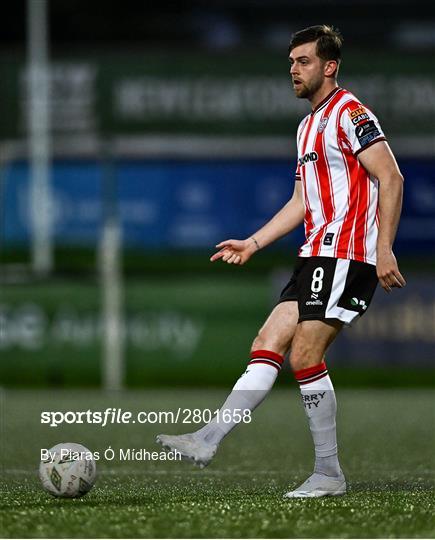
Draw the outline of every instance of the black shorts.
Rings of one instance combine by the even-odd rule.
[[[299,257],[292,276],[289,282],[283,290],[278,303],[286,301],[298,301],[299,322],[305,320],[321,320],[334,319],[349,324],[357,317],[363,315],[367,309],[373,297],[378,281],[376,270],[376,266],[356,261],[319,256],[321,257]]]

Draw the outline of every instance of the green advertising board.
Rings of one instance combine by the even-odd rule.
[[[252,341],[276,302],[283,279],[288,280],[289,268],[281,275],[226,272],[219,275],[207,274],[135,278],[127,280],[124,287],[124,314],[121,326],[123,339],[125,382],[126,387],[178,386],[192,387],[231,386],[244,371],[249,360]],[[0,301],[0,387],[38,386],[65,387],[101,387],[104,367],[102,289],[96,280],[64,278],[47,282],[12,283],[2,286]],[[414,287],[404,299],[386,307],[380,290],[376,295],[377,304],[370,308],[370,314],[357,323],[353,329],[345,329],[327,355],[328,364],[336,383],[343,385],[420,385],[433,386],[435,378],[430,352],[433,341],[433,300],[427,295],[421,281],[414,279]],[[294,380],[286,361],[279,381],[288,386]],[[409,350],[416,347],[420,344],[417,360],[407,353],[400,363],[398,349]]]
[[[286,50],[282,55],[251,52],[222,54],[210,53],[157,52],[145,50],[141,52],[120,53],[113,51],[101,55],[84,54],[53,56],[50,73],[52,130],[57,134],[117,135],[176,134],[247,135],[283,135],[292,137],[299,120],[309,111],[307,101],[294,98],[290,83]],[[345,55],[340,71],[339,83],[351,91],[378,115],[388,136],[426,136],[432,134],[435,121],[435,66],[430,55],[387,54],[380,51],[377,55],[362,52]],[[22,138],[26,129],[27,107],[25,62],[22,56],[2,54],[0,67],[1,85],[0,96],[1,112],[0,139]]]

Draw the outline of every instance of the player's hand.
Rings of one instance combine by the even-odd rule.
[[[401,288],[405,286],[406,282],[399,270],[396,259],[392,251],[390,249],[379,251],[378,249],[377,258],[377,275],[380,283],[384,290],[389,293],[395,287]]]
[[[224,262],[231,264],[242,265],[246,263],[250,258],[259,248],[255,241],[251,238],[244,240],[236,240],[232,239],[224,241],[215,246],[219,249],[210,259],[211,263],[220,259]]]

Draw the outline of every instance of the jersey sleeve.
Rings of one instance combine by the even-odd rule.
[[[384,133],[376,116],[361,104],[355,101],[350,104],[344,111],[341,116],[340,123],[342,134],[353,153],[356,157],[362,151],[377,142],[386,140]]]
[[[299,160],[297,162],[295,174],[295,181],[300,181],[301,179],[300,169]]]
[[[302,132],[302,130],[306,122],[308,117],[305,117],[299,124],[298,128],[297,129],[297,135],[296,139],[297,143],[297,162],[295,174],[295,181],[299,181],[301,180],[301,176],[299,160],[299,150],[300,140]]]

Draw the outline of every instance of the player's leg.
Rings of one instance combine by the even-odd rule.
[[[377,285],[376,268],[372,265],[350,260],[321,257],[310,257],[298,280],[298,296],[299,320],[293,341],[290,362],[301,389],[302,398],[313,438],[316,459],[314,473],[305,483],[296,490],[286,495],[290,497],[312,497],[343,494],[347,488],[338,462],[335,420],[336,414],[336,403],[334,390],[324,362],[324,354],[344,324],[349,324],[364,313],[369,305]]]
[[[287,497],[315,497],[327,495],[340,495],[345,493],[346,489],[345,479],[340,467],[338,459],[336,428],[336,402],[334,389],[324,361],[324,356],[327,349],[339,332],[342,326],[340,321],[329,321],[307,320],[298,324],[295,332],[290,359],[290,363],[300,387],[302,400],[309,423],[315,450],[315,465],[313,475],[297,489],[286,494]]]
[[[238,424],[236,411],[246,410],[253,411],[265,398],[273,386],[280,370],[286,353],[289,350],[298,320],[298,309],[296,301],[279,303],[270,315],[254,340],[251,349],[251,357],[246,370],[237,381],[227,399],[219,411],[227,413],[218,415],[214,420],[197,432],[205,441],[217,444]]]
[[[178,450],[201,466],[207,465],[214,455],[220,442],[241,420],[246,411],[253,411],[265,398],[273,386],[281,367],[286,353],[290,347],[299,316],[297,302],[293,301],[284,301],[276,306],[254,340],[251,349],[251,357],[246,370],[237,381],[228,397],[212,421],[196,432],[192,434],[174,436],[166,435],[158,435],[157,441],[166,447]]]

